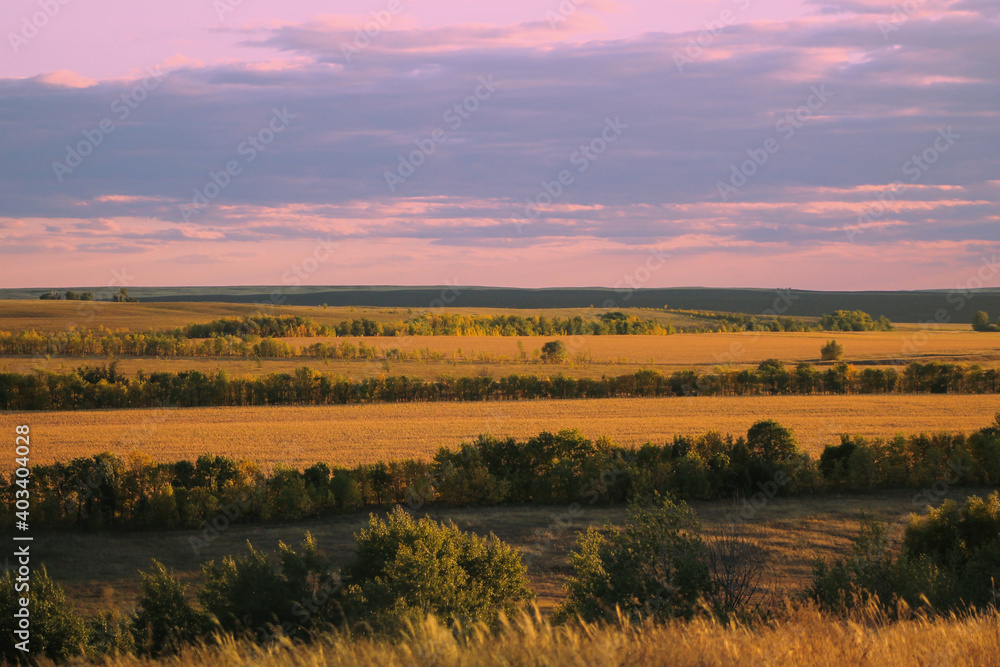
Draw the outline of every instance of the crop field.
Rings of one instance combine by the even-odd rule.
[[[802,447],[816,457],[825,445],[837,443],[839,433],[888,437],[900,432],[968,432],[988,425],[1000,408],[1000,400],[993,395],[856,395],[848,396],[702,397],[520,401],[516,402],[426,403],[285,407],[155,409],[66,412],[5,413],[3,424],[26,423],[31,425],[34,461],[48,463],[109,451],[124,455],[137,449],[159,461],[189,460],[206,453],[256,460],[267,466],[282,464],[303,468],[319,461],[346,466],[382,460],[431,457],[442,446],[454,447],[482,433],[523,438],[542,432],[578,427],[590,439],[605,436],[624,446],[663,441],[679,434],[699,434],[710,430],[741,435],[757,420],[771,418],[794,430]]]
[[[197,357],[143,358],[123,357],[118,360],[122,372],[199,370],[208,374],[222,368],[232,375],[257,375],[275,372],[289,372],[304,365],[358,379],[382,374],[403,375],[431,379],[446,375],[563,374],[574,377],[596,377],[631,373],[647,367],[668,371],[683,369],[710,369],[721,364],[737,367],[755,366],[765,359],[777,358],[789,365],[804,361],[820,366],[829,364],[819,360],[819,348],[833,337],[845,347],[844,360],[858,365],[883,366],[932,361],[977,364],[987,367],[1000,366],[1000,335],[965,331],[896,331],[892,332],[724,333],[679,334],[668,336],[596,336],[562,337],[569,350],[569,363],[553,366],[537,362],[538,351],[550,337],[513,337],[433,336],[346,338],[285,338],[294,347],[301,348],[320,342],[337,345],[347,341],[355,345],[362,342],[379,350],[374,361],[306,358],[260,359]],[[108,357],[0,357],[0,371],[27,372],[35,368],[67,372],[84,364],[97,365],[109,363]],[[384,359],[385,353],[395,348],[408,355],[419,354],[419,359]]]
[[[176,571],[182,579],[192,584],[200,580],[202,563],[230,554],[245,553],[247,539],[257,548],[275,552],[279,541],[298,545],[307,530],[316,537],[319,547],[339,566],[351,556],[354,547],[353,534],[366,526],[368,514],[361,512],[291,524],[233,525],[196,553],[189,539],[200,535],[200,531],[147,532],[118,535],[76,533],[72,534],[40,534],[34,541],[54,577],[66,586],[68,594],[83,610],[94,611],[112,606],[127,607],[135,603],[139,569],[147,570],[154,557]],[[833,557],[842,553],[855,533],[862,511],[890,522],[894,529],[900,532],[909,514],[924,509],[914,504],[912,491],[848,497],[772,499],[752,519],[758,538],[770,549],[775,592],[780,596],[794,596],[808,584],[814,559]],[[494,508],[431,510],[429,515],[438,520],[454,520],[460,528],[483,534],[492,532],[528,555],[528,574],[542,612],[550,612],[564,597],[563,586],[569,573],[568,552],[573,548],[576,530],[622,521],[623,508],[586,507],[566,524],[566,507],[502,507]],[[734,506],[724,502],[692,502],[709,538],[718,533],[718,526]],[[990,490],[957,489],[949,497],[960,499],[975,492],[984,495]],[[79,554],[88,554],[83,562]]]
[[[0,330],[11,331],[30,330],[49,332],[77,328],[96,328],[99,324],[110,329],[126,328],[132,331],[171,329],[194,323],[205,323],[225,317],[241,317],[261,314],[274,315],[294,315],[311,318],[319,324],[332,325],[345,320],[365,318],[381,322],[394,322],[408,319],[424,312],[441,312],[426,308],[409,308],[293,306],[282,306],[230,303],[190,302],[114,303],[103,301],[0,300]],[[537,316],[541,311],[549,318],[583,316],[592,320],[609,309],[604,308],[556,308],[543,311],[524,309],[485,308],[447,308],[448,314],[475,315],[506,315]],[[665,312],[657,309],[619,308],[622,312],[677,327],[697,326],[700,321],[682,314]]]

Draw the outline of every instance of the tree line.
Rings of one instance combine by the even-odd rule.
[[[712,500],[738,497],[746,499],[739,511],[754,515],[757,498],[820,493],[861,492],[905,488],[930,490],[943,480],[950,485],[1000,485],[1000,415],[995,423],[971,434],[898,435],[891,439],[842,436],[840,444],[828,446],[817,460],[800,451],[792,432],[773,421],[759,421],[740,438],[711,432],[698,436],[676,436],[666,443],[624,448],[605,439],[590,440],[577,431],[545,432],[525,440],[484,435],[455,449],[442,447],[431,461],[401,460],[338,468],[321,462],[302,470],[281,466],[267,472],[258,462],[205,455],[192,462],[157,463],[137,452],[124,457],[109,453],[31,467],[32,526],[98,529],[186,528],[195,530],[188,542],[197,555],[229,524],[296,519],[401,503],[415,510],[433,503],[454,506],[520,504],[553,505],[557,504],[600,505],[621,503],[661,492],[685,499]],[[0,520],[9,525],[15,508],[16,477],[0,477]]]
[[[367,355],[394,358],[417,354],[394,348],[381,351],[370,345],[371,353],[347,341],[337,344],[317,343],[297,349],[279,338],[347,337],[478,336],[671,335],[679,332],[675,327],[616,311],[603,313],[597,320],[588,320],[579,315],[565,318],[541,316],[496,315],[492,316],[423,313],[406,321],[384,323],[365,318],[345,320],[335,325],[318,324],[311,318],[295,315],[260,315],[227,318],[161,331],[133,332],[126,329],[71,329],[53,332],[21,331],[0,331],[0,355],[133,356],[169,357],[194,356],[277,358],[304,357],[327,358],[354,358]],[[893,327],[884,317],[876,321],[861,311],[837,311],[822,317],[817,325],[792,318],[761,319],[749,315],[697,313],[715,323],[708,326],[683,330],[689,332],[782,331],[830,330],[835,331],[889,330]]]
[[[357,380],[304,367],[293,372],[234,377],[223,369],[210,374],[199,371],[119,373],[116,363],[95,367],[84,366],[69,372],[45,371],[0,373],[0,410],[68,410],[121,408],[254,406],[275,405],[333,405],[371,403],[700,396],[801,395],[822,394],[951,393],[1000,394],[1000,369],[985,369],[977,365],[912,362],[899,372],[893,368],[858,368],[843,361],[821,370],[804,361],[790,369],[777,359],[762,361],[757,368],[739,369],[718,368],[712,371],[679,370],[670,373],[644,369],[630,374],[589,378],[511,374],[496,378],[486,375],[426,379],[385,375]]]

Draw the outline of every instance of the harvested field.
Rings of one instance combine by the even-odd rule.
[[[2,424],[26,423],[31,426],[33,461],[46,464],[108,450],[121,454],[138,449],[160,461],[192,459],[205,452],[302,467],[321,461],[342,465],[406,458],[430,458],[440,446],[455,446],[482,433],[520,437],[577,427],[588,437],[608,436],[618,443],[633,445],[712,430],[742,435],[756,420],[771,418],[794,430],[802,446],[815,456],[843,432],[868,436],[891,436],[896,433],[970,431],[986,426],[1000,409],[1000,397],[963,395],[871,395],[861,396],[704,397],[565,400],[464,403],[424,403],[299,407],[208,408],[16,413],[3,414]]]
[[[39,331],[59,331],[71,328],[95,328],[100,324],[110,329],[127,328],[133,331],[172,329],[194,323],[203,323],[226,317],[242,317],[260,314],[277,315],[295,315],[311,318],[319,324],[333,325],[345,320],[365,318],[382,322],[403,321],[431,309],[411,308],[288,306],[203,302],[154,302],[116,303],[101,301],[0,300],[0,330],[13,331],[32,329]],[[447,313],[467,315],[505,315],[536,316],[542,313],[551,318],[565,318],[579,315],[591,320],[609,309],[603,308],[561,308],[544,310],[489,308],[448,308]],[[702,321],[677,313],[635,308],[615,309],[645,319],[652,319],[679,327],[704,325]]]
[[[884,332],[736,333],[681,334],[669,336],[608,336],[558,337],[568,344],[570,363],[556,366],[541,364],[535,358],[543,343],[557,337],[458,337],[452,336],[341,338],[292,338],[282,339],[299,348],[322,342],[338,346],[347,340],[356,346],[360,341],[379,350],[379,357],[373,361],[303,358],[261,360],[223,357],[149,358],[120,358],[119,367],[123,372],[200,370],[208,373],[222,368],[233,375],[258,375],[273,372],[288,372],[305,364],[318,370],[357,378],[372,377],[382,373],[431,379],[446,375],[470,375],[485,371],[495,376],[514,373],[551,375],[561,373],[578,378],[628,374],[647,367],[670,371],[682,369],[710,369],[718,365],[755,366],[767,358],[777,358],[790,365],[803,361],[822,366],[830,364],[819,360],[819,348],[832,337],[845,346],[844,360],[862,366],[883,366],[932,361],[975,364],[991,367],[1000,365],[1000,336],[969,331],[912,332]],[[0,357],[0,371],[27,372],[36,368],[67,372],[84,364],[97,365],[110,362],[106,357],[54,357],[48,360],[25,357]],[[420,350],[422,359],[386,360],[380,357],[393,348],[409,354]]]

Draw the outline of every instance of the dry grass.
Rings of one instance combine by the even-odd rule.
[[[772,418],[795,430],[801,445],[815,456],[841,432],[871,436],[891,436],[898,432],[970,431],[989,424],[1000,407],[997,397],[974,395],[877,395],[861,396],[704,397],[517,401],[513,402],[427,403],[289,407],[156,409],[67,412],[5,413],[0,418],[0,427],[8,431],[15,422],[31,425],[34,462],[49,463],[108,450],[122,454],[138,449],[163,462],[211,453],[304,467],[319,461],[343,465],[406,458],[430,458],[440,446],[454,446],[481,433],[524,438],[545,430],[579,428],[588,438],[606,436],[623,445],[665,441],[677,434],[696,434],[711,430],[742,435],[755,420]]]
[[[66,588],[68,597],[84,612],[91,613],[114,606],[125,608],[134,605],[138,594],[138,570],[147,570],[154,557],[176,571],[183,582],[201,586],[201,564],[228,554],[245,553],[248,539],[258,548],[275,554],[279,541],[297,545],[308,530],[335,566],[342,566],[355,552],[354,534],[367,525],[368,513],[357,512],[291,524],[233,525],[196,553],[189,539],[202,536],[200,531],[148,531],[124,534],[68,532],[36,533],[35,544],[52,576]],[[880,517],[901,532],[910,513],[924,509],[914,504],[912,490],[859,496],[783,498],[771,499],[748,520],[762,542],[770,549],[777,595],[795,598],[809,583],[814,560],[842,555],[856,533],[862,511]],[[508,507],[461,509],[432,508],[428,510],[435,520],[453,520],[461,529],[483,534],[491,532],[526,553],[529,579],[541,610],[548,615],[564,598],[564,585],[570,573],[568,555],[574,544],[576,532],[608,523],[620,524],[624,517],[624,508],[593,507],[582,501],[582,509],[570,513],[567,507]],[[710,539],[733,507],[729,502],[692,502]],[[984,495],[990,491],[956,489],[953,497],[959,499],[973,493]]]
[[[167,665],[194,667],[223,665],[319,667],[350,665],[386,667],[426,665],[445,667],[468,665],[484,666],[557,665],[592,667],[631,665],[696,665],[700,666],[759,665],[817,667],[850,665],[873,666],[943,665],[977,667],[997,664],[1000,651],[999,617],[996,613],[980,617],[908,621],[881,628],[859,626],[833,619],[811,609],[800,609],[762,628],[726,627],[707,621],[642,627],[588,626],[580,628],[556,627],[527,614],[509,624],[500,633],[475,632],[469,640],[457,641],[451,631],[431,619],[401,639],[372,640],[337,634],[313,645],[282,644],[263,649],[225,639],[221,646],[192,650],[176,658],[161,661],[129,658],[111,661],[110,666]]]

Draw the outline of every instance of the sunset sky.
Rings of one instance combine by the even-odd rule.
[[[804,0],[659,1],[655,0],[372,0],[276,2],[261,0],[174,0],[168,3],[71,0],[6,0],[0,14],[0,287],[102,286],[128,275],[128,285],[441,284],[519,286],[617,286],[627,278],[651,288],[688,285],[860,289],[1000,287],[1000,71],[1000,5],[994,0]]]

